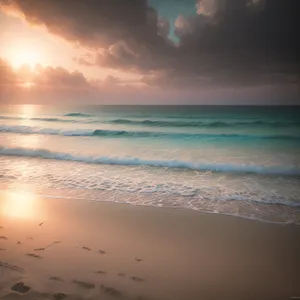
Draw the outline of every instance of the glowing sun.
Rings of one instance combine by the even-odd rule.
[[[10,56],[10,60],[13,66],[17,68],[22,66],[23,65],[27,65],[33,68],[36,64],[41,63],[42,59],[41,53],[32,45],[33,46],[27,45],[19,45],[19,47],[14,47],[16,48],[11,49]]]

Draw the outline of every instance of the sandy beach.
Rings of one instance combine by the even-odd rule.
[[[175,300],[226,299],[288,299],[300,297],[300,227],[295,225],[283,225],[271,224],[220,215],[212,215],[181,209],[169,209],[65,199],[46,198],[5,192],[0,193],[0,299],[112,299],[116,298],[123,299]]]

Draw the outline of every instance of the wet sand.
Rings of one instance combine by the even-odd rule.
[[[144,207],[122,204],[93,202],[80,200],[45,198],[2,192],[0,198],[0,299],[12,300],[17,299],[140,299],[154,300],[259,299],[300,299],[300,226],[270,224],[233,217],[207,214],[187,210]]]

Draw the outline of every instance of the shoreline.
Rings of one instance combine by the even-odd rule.
[[[68,299],[113,299],[110,292],[117,291],[120,299],[182,300],[217,299],[244,300],[287,299],[300,296],[300,288],[297,280],[300,276],[300,227],[293,224],[273,224],[221,215],[210,214],[184,209],[174,209],[91,201],[80,201],[73,199],[49,198],[29,195],[23,196],[9,192],[0,192],[0,236],[8,239],[0,239],[0,248],[7,250],[0,251],[3,272],[0,278],[0,299],[13,300],[17,296],[10,288],[19,281],[30,287],[30,291],[24,294],[24,299],[35,297],[41,299],[55,298],[58,293],[64,293]],[[24,274],[8,269],[2,263],[8,263],[24,269]],[[42,258],[31,257],[25,254],[36,254]],[[64,281],[48,279],[56,276]]]
[[[30,195],[36,197],[51,199],[51,198],[55,199],[70,200],[83,201],[100,203],[125,204],[131,205],[139,207],[151,207],[159,209],[169,209],[189,211],[193,211],[197,212],[201,214],[218,215],[237,218],[252,221],[256,221],[269,224],[280,225],[293,225],[300,226],[300,218],[297,223],[297,220],[281,221],[274,221],[256,217],[233,214],[219,211],[218,212],[198,209],[199,208],[190,208],[182,206],[159,206],[154,204],[150,204],[130,203],[123,201],[99,200],[95,200],[94,198],[70,196],[40,194],[39,192],[27,192],[23,191],[19,192],[7,189],[6,191],[5,186],[0,188],[0,194],[7,191],[11,193],[18,194],[23,195],[21,194]],[[257,201],[253,201],[253,203],[259,206],[265,207],[269,207],[284,208],[293,210],[297,211],[300,216],[300,208],[298,212],[297,210],[298,206],[292,206],[287,204],[275,203],[264,203]],[[245,204],[252,203],[252,201],[246,201],[234,200],[230,201],[226,200],[225,203],[232,203],[236,204],[247,203]],[[127,193],[124,192],[122,193],[116,192],[116,196],[121,197]],[[111,192],[105,191],[104,194],[105,196]],[[64,190],[68,192],[70,191],[75,191],[71,189]],[[151,195],[142,195],[146,197],[151,197]],[[51,191],[56,191],[52,187]],[[103,195],[98,195],[102,197]],[[81,189],[78,191],[82,191]],[[92,190],[88,191],[91,192]]]

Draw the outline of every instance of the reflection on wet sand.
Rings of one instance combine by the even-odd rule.
[[[292,226],[281,226],[254,222],[230,217],[206,215],[183,210],[159,209],[126,205],[59,199],[43,199],[33,196],[0,192],[1,228],[0,248],[5,250],[1,251],[0,268],[0,286],[5,288],[0,294],[0,299],[11,300],[15,299],[15,293],[34,299],[87,299],[101,299],[108,300],[113,298],[160,300],[169,300],[230,299],[249,300],[249,291],[256,291],[255,300],[276,299],[288,299],[290,295],[300,293],[297,280],[300,276],[299,238],[300,234],[300,227]],[[278,257],[286,257],[284,262]]]
[[[4,200],[4,203],[2,207],[2,213],[3,217],[6,217],[20,219],[32,219],[37,217],[36,206],[36,197],[32,194],[27,194],[21,193],[23,194],[13,193],[8,193]]]

